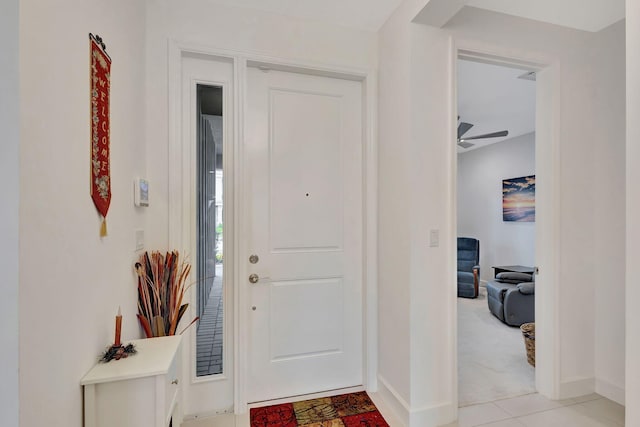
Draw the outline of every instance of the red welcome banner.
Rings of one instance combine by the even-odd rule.
[[[100,37],[90,34],[91,93],[91,196],[96,207],[103,219],[99,236],[103,237],[107,235],[106,225],[106,216],[109,208],[111,197],[110,166],[110,78],[111,58],[105,53],[106,48]]]

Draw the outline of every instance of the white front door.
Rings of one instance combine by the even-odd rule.
[[[362,166],[363,144],[362,83],[353,81],[270,70],[266,71],[251,67],[248,70],[245,138],[246,204],[248,221],[246,262],[248,273],[260,277],[254,285],[244,278],[248,295],[249,326],[247,395],[249,403],[363,385],[363,223]],[[249,255],[257,255],[259,261],[250,264]]]

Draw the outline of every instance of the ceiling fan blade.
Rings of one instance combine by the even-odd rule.
[[[469,137],[463,138],[461,140],[465,141],[478,139],[491,138],[503,137],[508,136],[508,132],[509,131],[506,130],[502,131],[491,133]]]
[[[457,137],[458,139],[462,137],[465,133],[469,131],[474,125],[466,122],[461,122],[458,126],[457,133]]]

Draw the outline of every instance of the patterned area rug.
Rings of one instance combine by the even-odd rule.
[[[389,427],[365,391],[337,396],[250,409],[251,427],[296,427],[300,426],[311,427]]]

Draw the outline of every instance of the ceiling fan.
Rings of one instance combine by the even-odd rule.
[[[503,137],[508,136],[508,131],[506,130],[485,134],[467,137],[463,137],[474,125],[470,123],[464,122],[460,122],[458,126],[457,133],[457,144],[461,147],[466,149],[476,145],[467,141],[479,139],[492,138]]]

